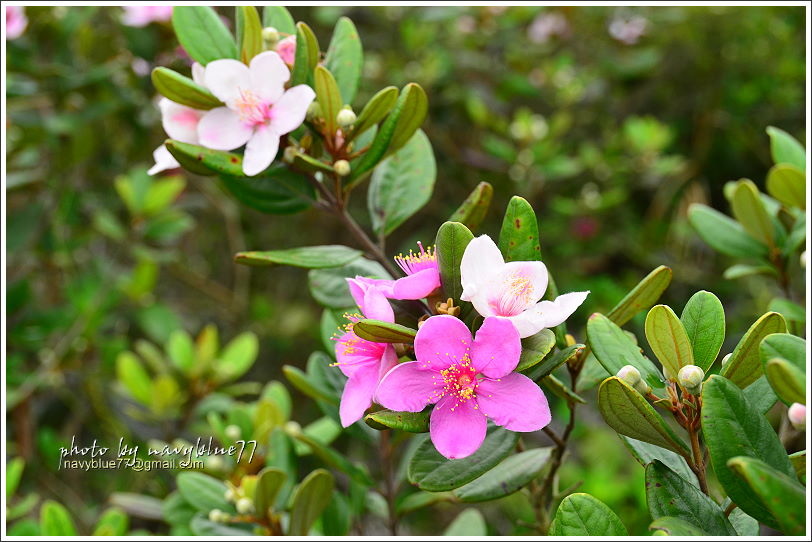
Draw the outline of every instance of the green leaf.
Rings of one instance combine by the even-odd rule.
[[[176,6],[172,15],[172,23],[178,40],[190,57],[205,66],[211,61],[224,58],[239,59],[237,47],[231,34],[217,13],[211,7],[197,6]]]
[[[357,92],[363,66],[363,49],[359,35],[353,22],[348,17],[341,17],[336,24],[325,57],[325,66],[334,74],[345,103],[351,104]]]
[[[719,375],[713,375],[703,384],[702,395],[702,431],[716,476],[730,498],[748,514],[771,526],[778,526],[770,512],[752,493],[745,482],[736,476],[726,464],[733,457],[744,455],[762,460],[787,475],[793,475],[793,470],[786,453],[777,435],[763,415],[754,408],[745,397],[743,393],[734,383]]]
[[[431,440],[427,438],[418,447],[410,461],[407,472],[408,480],[423,490],[436,492],[451,490],[460,487],[481,476],[499,463],[512,452],[518,439],[517,434],[500,427],[490,427],[483,443],[475,453],[465,458],[451,460],[447,459],[437,452]]]
[[[579,395],[573,392],[571,388],[552,374],[548,374],[540,379],[539,382],[544,387],[562,399],[569,403],[577,403],[586,404],[586,400]]]
[[[326,134],[335,134],[338,128],[337,119],[337,115],[343,106],[343,102],[341,93],[335,79],[328,69],[322,66],[316,66],[313,75],[316,97],[321,109],[325,123],[325,130]]]
[[[790,476],[753,457],[741,456],[728,459],[727,464],[749,487],[752,492],[770,512],[775,519],[779,529],[785,534],[791,536],[803,535],[805,531],[805,515],[806,511],[805,490],[794,478],[794,473]]]
[[[724,308],[720,300],[713,294],[703,290],[694,294],[686,304],[680,317],[681,321],[691,345],[694,359],[694,364],[700,367],[707,373],[713,364],[721,349],[725,336],[725,319]]]
[[[760,527],[758,521],[745,513],[741,509],[736,507],[729,514],[728,519],[737,532],[739,536],[756,537],[759,535]],[[731,502],[728,497],[722,505],[724,507],[728,506]]]
[[[322,400],[332,404],[338,404],[338,399],[331,391],[299,369],[289,365],[284,365],[282,368],[284,375],[293,386],[306,395],[317,400]]]
[[[348,135],[348,140],[351,140],[379,123],[392,109],[398,100],[399,90],[392,85],[381,90],[372,97],[366,104],[357,118],[352,130]]]
[[[443,492],[435,493],[418,490],[417,492],[409,494],[398,502],[396,508],[398,515],[402,516],[436,503],[454,500],[454,495],[450,492]]]
[[[170,334],[169,339],[166,345],[166,352],[174,366],[184,374],[190,374],[195,364],[195,349],[191,338],[188,333],[183,330],[175,330]]]
[[[694,525],[710,535],[729,536],[736,536],[737,533],[718,504],[692,484],[674,472],[661,462],[655,460],[646,467],[646,493],[649,512],[653,519],[668,516],[682,519]]]
[[[110,508],[104,512],[99,519],[93,532],[93,536],[126,536],[129,526],[129,518],[123,510],[116,508]]]
[[[373,229],[379,236],[390,234],[425,205],[430,200],[436,177],[436,165],[430,141],[422,130],[418,130],[405,146],[379,164],[373,172],[368,192],[368,207]]]
[[[765,259],[768,254],[767,246],[748,235],[740,224],[721,213],[705,205],[694,203],[689,207],[688,214],[689,221],[701,238],[716,251],[736,258],[755,259]]]
[[[805,481],[806,475],[806,451],[804,450],[789,455],[789,458],[797,475],[800,480]]]
[[[501,498],[517,491],[529,483],[541,473],[550,457],[553,448],[548,447],[530,450],[508,457],[493,468],[474,480],[454,490],[453,494],[460,500],[464,502],[478,502],[494,500]]]
[[[291,434],[292,438],[307,445],[312,450],[313,454],[323,461],[326,465],[330,467],[348,474],[351,479],[358,484],[365,487],[372,486],[374,483],[367,471],[353,464],[342,455],[331,448],[308,436],[300,432]]]
[[[462,223],[472,230],[476,229],[485,217],[491,203],[493,192],[493,188],[491,184],[486,182],[480,182],[457,209],[454,212],[448,220],[454,222],[458,222]]]
[[[291,74],[290,85],[295,86],[299,84],[309,84],[312,78],[312,73],[318,62],[320,52],[318,42],[312,30],[308,25],[303,22],[298,22],[296,25],[296,49],[294,63]]]
[[[606,316],[618,326],[622,326],[638,313],[649,308],[654,305],[670,283],[673,275],[672,270],[665,266],[659,266],[637,284]]]
[[[645,331],[647,339],[652,350],[668,373],[675,379],[681,367],[694,364],[692,346],[685,329],[680,320],[669,306],[663,305],[657,305],[650,310],[645,321]]]
[[[538,224],[535,213],[531,205],[523,198],[519,196],[513,196],[509,202],[503,220],[498,245],[506,261],[536,261],[541,260],[540,243]]]
[[[209,91],[196,83],[191,79],[165,67],[157,67],[152,72],[152,82],[158,92],[168,99],[176,103],[200,110],[209,110],[224,104]]]
[[[377,262],[363,258],[358,258],[346,266],[324,269],[314,269],[308,272],[308,280],[310,292],[314,299],[324,306],[333,309],[345,309],[352,306],[354,311],[356,303],[350,293],[346,278],[361,275],[372,278],[391,279],[385,269]]]
[[[752,181],[743,178],[737,184],[733,192],[731,204],[733,215],[736,219],[753,238],[769,246],[773,246],[775,242],[775,234],[773,224],[761,198],[758,189]]]
[[[9,500],[15,493],[18,487],[24,469],[25,463],[24,458],[16,457],[8,462],[6,470],[6,475],[5,488],[7,500]]]
[[[782,314],[785,320],[798,322],[802,323],[806,321],[806,311],[804,307],[786,299],[780,298],[775,298],[770,301],[770,303],[767,310]]]
[[[662,376],[656,366],[641,353],[640,349],[626,334],[622,329],[606,316],[596,312],[588,318],[587,325],[587,343],[597,359],[610,375],[615,375],[624,365],[631,365],[637,368],[641,373],[642,378],[651,386],[657,388],[663,388]]]
[[[192,518],[189,524],[189,529],[193,535],[202,537],[211,538],[217,536],[227,536],[240,538],[245,538],[253,534],[242,524],[237,523],[229,524],[218,523],[208,520],[203,514],[199,513]]]
[[[242,167],[242,156],[229,152],[210,149],[200,146],[169,139],[165,143],[166,147],[184,168],[195,173],[206,175],[217,173],[238,177],[243,176]]]
[[[130,352],[126,351],[120,353],[116,360],[116,368],[117,378],[133,398],[140,403],[147,405],[151,403],[153,396],[153,386],[151,378],[137,357]]]
[[[540,363],[554,348],[556,341],[555,335],[551,329],[543,329],[540,332],[521,340],[522,348],[520,359],[518,365],[515,369],[516,372],[521,372]]]
[[[281,33],[291,35],[296,33],[295,21],[285,6],[280,6],[266,5],[263,9],[263,27],[272,27]]]
[[[769,265],[736,264],[724,270],[723,278],[731,280],[753,275],[776,275],[775,269]]]
[[[277,497],[282,489],[287,479],[287,474],[283,470],[273,467],[266,467],[258,474],[257,483],[254,495],[255,508],[259,517],[264,518],[268,517],[269,510],[274,508]]]
[[[242,204],[267,214],[291,214],[299,212],[310,207],[315,198],[315,190],[303,175],[289,170],[285,167],[280,165],[272,166],[259,176],[252,177],[221,175],[220,179],[225,189],[235,197]]]
[[[779,358],[775,358],[766,362],[764,369],[765,374],[771,386],[778,396],[785,404],[800,403],[802,404],[806,402],[806,379],[804,371],[798,368],[786,360]]]
[[[792,136],[786,132],[778,128],[770,126],[766,130],[770,138],[772,156],[775,164],[780,164],[785,163],[791,165],[804,172],[805,172],[806,154],[803,146]]]
[[[778,400],[778,398],[764,374],[753,383],[746,387],[743,391],[746,399],[756,411],[762,414],[766,414]]]
[[[656,460],[662,463],[682,478],[698,488],[699,483],[695,475],[683,457],[671,451],[649,443],[627,437],[623,435],[618,435],[630,451],[633,457],[644,467]]]
[[[364,420],[369,426],[380,430],[390,428],[415,433],[424,433],[429,431],[429,420],[432,408],[429,407],[423,411],[414,413],[410,412],[397,412],[386,409],[380,410],[369,414],[365,416]]]
[[[250,369],[256,360],[259,346],[257,336],[251,332],[244,332],[229,342],[214,363],[214,370],[218,380],[222,382],[237,379]]]
[[[769,194],[788,207],[794,207],[806,210],[806,180],[803,172],[793,166],[785,164],[780,164],[772,167],[769,171],[767,176],[766,187]]]
[[[787,360],[801,370],[805,370],[806,364],[806,341],[799,337],[786,333],[774,333],[765,337],[759,344],[759,354],[763,363],[773,358],[781,358]]]
[[[413,343],[417,332],[418,331],[399,324],[370,319],[364,319],[357,322],[353,325],[353,330],[359,337],[373,342],[392,343]]]
[[[363,252],[341,245],[321,245],[323,246],[302,247],[269,251],[258,251],[240,252],[235,257],[235,261],[242,264],[255,266],[278,265],[286,265],[310,269],[319,269],[340,267],[360,258]]]
[[[628,532],[618,516],[605,504],[591,495],[584,493],[573,493],[562,500],[556,511],[549,535],[554,536],[628,536]]]
[[[709,536],[705,532],[684,519],[669,517],[662,517],[655,520],[650,524],[649,529],[655,531],[661,531],[668,536]]]
[[[178,196],[182,192],[186,185],[185,179],[181,177],[167,177],[152,183],[146,193],[143,202],[142,213],[146,216],[152,216],[165,210]]]
[[[582,344],[575,344],[567,347],[562,350],[558,350],[544,358],[542,362],[522,370],[524,374],[534,381],[538,381],[551,375],[554,370],[578,356],[582,354],[586,346]],[[521,365],[525,352],[523,351],[520,363]]]
[[[488,534],[486,521],[482,515],[477,509],[471,508],[467,508],[456,517],[443,533],[443,536],[485,536]]]
[[[46,500],[43,504],[40,510],[40,523],[41,535],[49,537],[56,536],[76,536],[77,533],[75,524],[68,511],[64,506],[57,502],[52,500]]]
[[[468,228],[459,222],[445,222],[438,230],[435,243],[435,251],[437,256],[443,292],[446,297],[451,297],[457,305],[464,307],[463,313],[471,309],[470,302],[459,302],[462,291],[460,272],[460,265],[465,249],[474,236]]]
[[[262,37],[263,28],[257,9],[252,6],[236,6],[236,21],[239,49],[240,47],[240,58],[245,65],[249,64],[252,58],[265,50]]]
[[[623,381],[616,377],[610,377],[601,383],[598,392],[598,407],[607,424],[620,434],[665,448],[685,456],[689,454],[689,449],[682,440],[646,400],[643,396]]]
[[[185,471],[177,474],[177,484],[178,490],[184,499],[196,509],[206,513],[213,509],[218,509],[222,511],[233,513],[235,508],[224,497],[227,488],[225,484],[219,480],[202,473],[189,471]]]
[[[759,345],[766,336],[775,333],[786,333],[786,322],[780,314],[773,312],[768,312],[758,319],[748,330],[737,345],[728,360],[722,367],[720,374],[743,389],[760,377],[763,373],[759,352]]]

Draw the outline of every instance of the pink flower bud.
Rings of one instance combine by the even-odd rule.
[[[799,403],[794,403],[789,407],[788,416],[790,422],[797,431],[804,431],[806,427],[806,406]]]
[[[276,47],[276,51],[287,65],[292,66],[295,60],[296,44],[296,36],[292,35],[285,38],[279,41]]]

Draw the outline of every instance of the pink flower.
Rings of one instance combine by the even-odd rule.
[[[609,34],[615,39],[627,45],[634,45],[646,32],[648,24],[648,20],[641,16],[634,16],[627,19],[620,18],[616,18],[612,20],[609,26]]]
[[[431,247],[425,250],[421,242],[417,242],[420,252],[415,254],[411,249],[407,256],[401,254],[394,259],[407,276],[396,280],[374,279],[362,277],[356,277],[357,280],[373,285],[382,291],[385,296],[390,299],[409,300],[423,299],[440,287],[440,274],[436,254]]]
[[[555,36],[559,36],[563,37],[569,34],[570,28],[566,18],[563,14],[556,12],[547,12],[538,15],[532,22],[527,31],[528,39],[534,43],[545,43]]]
[[[526,376],[512,372],[517,366],[521,352],[521,342],[516,329],[506,319],[486,318],[473,341],[470,332],[463,322],[453,316],[439,315],[427,319],[417,333],[414,344],[417,361],[398,364],[385,375],[377,389],[376,400],[385,407],[396,411],[419,412],[430,404],[436,403],[430,418],[430,437],[436,448],[442,455],[450,459],[466,457],[477,450],[485,438],[488,418],[509,430],[527,432],[540,430],[552,420],[546,397],[537,385]]]
[[[279,41],[275,49],[277,53],[287,65],[292,66],[295,60],[296,44],[296,35],[291,35]]]
[[[351,317],[352,322],[347,325],[345,333],[337,339],[336,352],[337,366],[348,378],[342,394],[339,411],[342,426],[346,427],[359,420],[372,404],[374,394],[380,380],[399,361],[392,344],[372,342],[362,339],[355,334],[352,328],[353,324],[358,321],[359,317]],[[347,279],[352,295],[364,317],[394,323],[394,313],[388,301],[378,289],[373,286],[354,279]]]
[[[161,6],[122,6],[125,12],[122,18],[122,23],[128,26],[139,27],[143,27],[153,22],[163,22],[171,20],[173,6],[159,5]]]
[[[538,333],[541,329],[553,327],[563,322],[583,303],[589,292],[574,292],[559,296],[553,301],[540,301],[547,287],[548,275],[545,265],[539,261],[517,261],[506,263],[495,243],[486,234],[472,240],[466,248],[461,261],[462,300],[471,301],[478,313],[486,318],[496,316],[510,319],[522,338]]]
[[[23,6],[7,6],[5,9],[6,22],[5,20],[6,30],[6,40],[12,40],[16,39],[22,35],[27,27],[28,20],[25,14]]]
[[[799,403],[793,403],[788,410],[788,418],[794,428],[799,431],[804,431],[806,427],[806,406]]]
[[[198,127],[198,135],[202,145],[216,150],[232,150],[246,145],[243,163],[243,172],[250,176],[260,173],[269,166],[277,154],[280,136],[291,132],[303,123],[308,107],[315,97],[314,91],[308,85],[298,85],[285,91],[284,85],[290,77],[290,71],[277,52],[267,51],[254,57],[248,66],[236,60],[226,59],[211,61],[205,68],[206,87],[227,106],[209,110],[202,118]]]
[[[159,107],[161,112],[163,128],[169,137],[180,142],[195,144],[199,143],[197,132],[199,122],[206,112],[178,104],[166,98],[162,98],[159,102]],[[156,164],[148,170],[148,175],[154,175],[162,171],[177,168],[181,166],[163,144],[152,153]],[[202,65],[194,63],[192,67],[192,77],[196,83],[202,85],[204,70]]]

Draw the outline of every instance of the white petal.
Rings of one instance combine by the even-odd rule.
[[[170,138],[186,143],[198,144],[198,140],[197,129],[199,121],[206,112],[175,103],[163,97],[158,104],[161,111],[163,128]]]
[[[499,272],[505,263],[501,253],[496,245],[489,236],[483,235],[472,240],[467,246],[462,257],[460,269],[463,292],[461,296],[462,300],[471,301],[486,285],[490,278]]]
[[[243,162],[243,171],[245,175],[252,176],[262,172],[269,166],[274,159],[278,149],[280,136],[267,126],[261,126],[256,129],[253,135],[248,141],[245,150]]]
[[[274,103],[281,98],[284,92],[284,84],[290,77],[290,71],[281,58],[276,52],[270,51],[266,51],[256,56],[251,60],[249,68],[251,80],[251,89],[263,100],[272,103]]]
[[[198,84],[205,87],[205,67],[198,62],[194,62],[192,65],[191,72],[193,81]]]
[[[241,90],[251,89],[251,79],[249,68],[239,61],[232,59],[220,59],[208,63],[205,68],[205,86],[218,98],[225,103],[229,104],[239,97]]]
[[[546,327],[544,319],[539,312],[536,311],[531,308],[516,316],[510,317],[508,318],[516,328],[519,333],[520,338],[523,338],[531,336],[537,333]]]
[[[235,112],[225,107],[220,107],[208,111],[201,119],[198,125],[198,135],[200,144],[211,149],[222,150],[233,150],[245,144],[253,134],[253,128],[243,123]]]
[[[298,85],[287,90],[278,101],[275,102],[271,110],[271,124],[274,131],[281,135],[291,132],[300,126],[304,121],[309,106],[315,98],[315,92],[308,85]]]
[[[154,175],[162,171],[170,169],[178,168],[181,166],[174,157],[168,150],[165,145],[160,145],[153,153],[153,157],[155,161],[155,165],[147,171],[149,175]]]
[[[550,328],[562,323],[582,304],[590,292],[572,292],[559,296],[553,301],[542,301],[512,319],[522,337],[532,335],[545,328]]]

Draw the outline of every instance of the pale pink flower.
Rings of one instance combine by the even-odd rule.
[[[199,144],[197,131],[199,122],[206,112],[176,103],[166,98],[161,98],[159,103],[162,119],[162,126],[169,137],[180,142],[194,144]],[[180,165],[164,144],[153,151],[155,165],[147,171],[150,176],[163,171],[180,167]],[[204,67],[195,62],[192,67],[192,77],[197,84],[203,85]]]
[[[388,299],[409,300],[424,299],[440,287],[440,276],[436,253],[432,249],[432,247],[424,248],[421,242],[417,242],[420,252],[416,253],[410,250],[409,254],[405,256],[401,254],[394,259],[407,276],[396,280],[374,279],[357,276],[357,280],[371,284],[378,288]]]
[[[417,360],[396,365],[382,379],[376,393],[376,402],[394,411],[420,412],[429,404],[435,404],[430,417],[430,437],[439,453],[450,459],[466,457],[474,453],[481,445],[486,435],[487,418],[511,431],[528,432],[540,430],[551,422],[551,414],[545,394],[531,379],[514,371],[519,361],[521,344],[518,332],[506,319],[486,318],[473,339],[471,333],[462,321],[450,315],[437,315],[426,320],[416,334],[414,347]]]
[[[143,6],[138,5],[134,6],[122,6],[125,12],[122,18],[122,23],[128,26],[137,27],[143,27],[153,22],[165,22],[170,20],[172,15],[173,7],[165,5],[155,6]]]
[[[641,16],[635,16],[628,18],[616,18],[612,20],[609,26],[609,34],[615,39],[627,45],[634,45],[646,32],[648,24],[648,20]]]
[[[296,35],[291,35],[279,41],[275,50],[286,64],[290,66],[294,65],[296,48]]]
[[[358,337],[353,330],[353,325],[360,317],[351,316],[351,323],[346,326],[346,332],[337,339],[336,352],[337,366],[348,378],[342,394],[339,411],[342,426],[346,427],[359,420],[372,404],[374,394],[380,380],[399,360],[392,344],[372,342]],[[351,293],[364,317],[394,323],[394,314],[391,306],[380,290],[369,284],[353,279],[347,279]]]
[[[506,263],[496,244],[485,234],[469,242],[462,257],[460,271],[463,290],[460,299],[471,302],[482,317],[502,317],[510,320],[523,338],[533,335],[545,328],[553,327],[563,322],[583,303],[589,292],[573,292],[559,296],[553,301],[541,301],[548,284],[548,273],[545,265],[539,261],[515,261]]]
[[[793,403],[788,410],[788,418],[794,428],[799,431],[805,431],[806,427],[806,406],[799,403]]]
[[[243,172],[250,176],[260,173],[269,166],[277,154],[280,137],[298,128],[304,121],[308,107],[315,97],[315,93],[309,86],[302,84],[285,90],[285,84],[290,77],[290,71],[276,51],[266,51],[254,57],[248,66],[234,59],[220,59],[208,63],[205,69],[205,86],[218,98],[225,103],[225,107],[218,107],[207,112],[200,121],[198,133],[201,144],[212,149],[223,150],[233,150],[245,145]]]
[[[28,20],[25,14],[24,6],[7,6],[5,9],[6,40],[13,40],[19,38],[24,32],[27,27]]]
[[[556,12],[546,12],[538,15],[532,22],[528,28],[527,34],[530,41],[536,43],[545,43],[555,36],[563,37],[569,34],[570,28],[566,18],[563,14]]]

